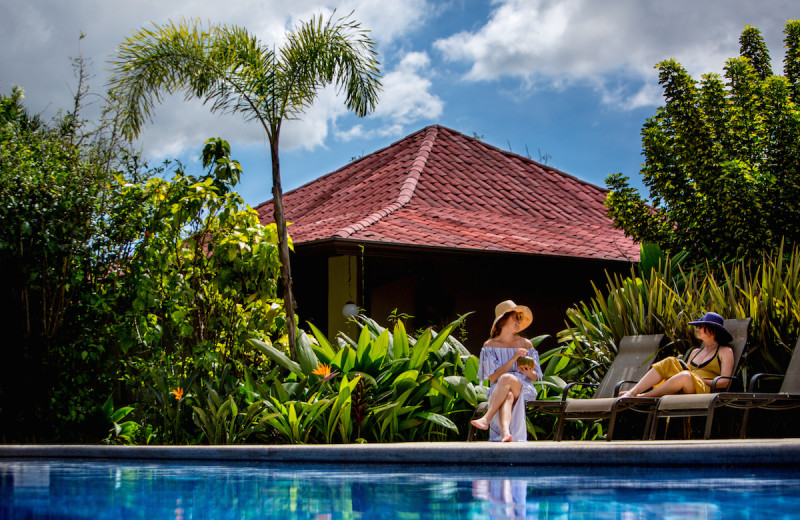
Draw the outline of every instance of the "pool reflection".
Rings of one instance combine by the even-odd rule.
[[[0,518],[63,519],[70,518],[171,520],[220,519],[309,519],[314,520],[363,519],[572,519],[576,518],[655,519],[699,518],[704,519],[792,518],[800,508],[800,481],[793,469],[737,469],[705,470],[701,476],[692,468],[644,468],[464,467],[390,466],[186,463],[0,460]]]

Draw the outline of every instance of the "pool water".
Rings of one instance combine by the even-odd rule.
[[[524,466],[481,467],[379,466],[319,464],[221,463],[130,461],[97,461],[0,459],[0,519],[144,519],[148,520],[249,519],[449,519],[687,519],[778,519],[800,518],[800,472],[795,468],[722,468],[703,465],[696,468],[574,467]]]

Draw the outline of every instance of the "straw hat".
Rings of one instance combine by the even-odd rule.
[[[698,326],[700,325],[709,327],[715,330],[715,338],[720,345],[728,345],[733,339],[731,333],[724,328],[724,319],[719,314],[712,312],[707,312],[701,319],[689,322],[690,325]]]
[[[512,300],[506,300],[497,305],[495,309],[495,318],[490,331],[490,337],[498,321],[505,315],[511,312],[516,312],[521,314],[523,318],[520,325],[520,332],[526,328],[532,323],[533,317],[532,312],[529,307],[515,304]]]

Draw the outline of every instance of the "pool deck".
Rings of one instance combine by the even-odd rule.
[[[382,464],[464,465],[505,465],[514,466],[547,465],[694,465],[698,463],[720,465],[767,465],[800,466],[800,439],[748,439],[743,440],[617,441],[585,441],[500,443],[474,442],[366,444],[330,445],[159,446],[51,445],[0,445],[0,458],[117,459],[132,459],[276,462]]]

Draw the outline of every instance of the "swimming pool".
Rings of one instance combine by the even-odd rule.
[[[0,464],[0,519],[145,519],[149,520],[240,519],[490,519],[500,518],[555,519],[773,519],[800,517],[800,473],[796,468],[724,467],[703,466],[699,468],[542,466],[505,467],[376,465],[287,463],[108,461],[1,459]]]

